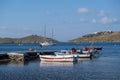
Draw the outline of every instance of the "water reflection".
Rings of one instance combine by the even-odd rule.
[[[60,67],[61,65],[61,67],[68,66],[72,66],[76,63],[72,62],[42,62],[41,60],[40,65],[40,67],[56,67],[56,66]]]
[[[81,58],[76,62],[50,62],[40,61],[40,67],[68,67],[75,66],[82,63],[84,61],[90,61],[92,59],[88,58]]]
[[[91,58],[79,58],[79,61],[84,61],[93,60]]]
[[[23,65],[21,66],[29,65],[34,63],[35,64],[39,63],[40,67],[48,67],[57,66],[55,67],[59,66],[58,67],[70,66],[74,66],[78,64],[80,64],[86,61],[91,61],[91,59],[89,58],[81,58],[77,61],[79,62],[48,62],[40,61],[39,59],[28,61],[21,61],[11,60],[7,60],[0,62],[0,65],[12,65],[16,66]]]
[[[19,65],[27,65],[28,63],[28,61],[18,61],[12,60],[7,64]]]
[[[0,65],[27,65],[28,63],[28,61],[21,61],[11,60],[8,60],[0,62]]]

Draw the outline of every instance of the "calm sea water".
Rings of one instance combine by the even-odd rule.
[[[0,63],[0,80],[120,80],[120,43],[118,42],[114,42],[116,43],[94,43],[94,46],[99,47],[103,47],[103,49],[101,52],[100,56],[92,59],[93,60],[86,59],[82,60],[77,63],[67,62],[40,62],[38,58],[38,60],[34,60],[27,62],[17,62],[13,61],[5,63]],[[51,50],[58,51],[62,49],[70,49],[73,47],[80,49],[87,45],[91,47],[91,43],[59,43],[54,46],[40,47],[39,44],[23,44],[22,46],[18,46],[18,44],[0,44],[0,54],[10,52],[15,52],[28,51],[30,47],[31,47],[37,51],[42,50]]]

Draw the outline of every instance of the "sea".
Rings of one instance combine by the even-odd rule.
[[[10,52],[22,52],[29,51],[29,48],[33,48],[35,52],[36,51],[46,51],[44,50],[59,51],[64,49],[68,49],[68,50],[72,48],[81,49],[85,47],[85,46],[92,47],[101,47],[103,48],[99,53],[97,57],[93,57],[92,59],[80,59],[80,61],[76,62],[43,62],[39,60],[41,59],[30,60],[32,61],[26,61],[22,62],[12,61],[5,63],[0,63],[0,80],[120,80],[120,42],[94,42],[96,43],[86,42],[75,43],[67,42],[60,42],[62,43],[57,43],[53,46],[41,46],[37,43],[33,43],[21,44],[22,45],[16,44],[0,44],[0,54],[2,54]]]

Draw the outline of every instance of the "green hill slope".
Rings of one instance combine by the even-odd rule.
[[[29,35],[31,36],[27,36],[22,38],[0,38],[0,43],[38,43],[46,41],[44,40],[51,42],[51,41],[55,42],[59,42],[58,41],[51,38],[46,38],[41,36],[33,35]]]
[[[69,41],[72,42],[120,42],[120,32],[119,32],[105,31],[103,32],[99,32],[92,34],[88,34],[78,38],[71,40]]]

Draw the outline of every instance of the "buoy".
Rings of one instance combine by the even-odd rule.
[[[33,48],[29,48],[29,51],[33,51]]]

